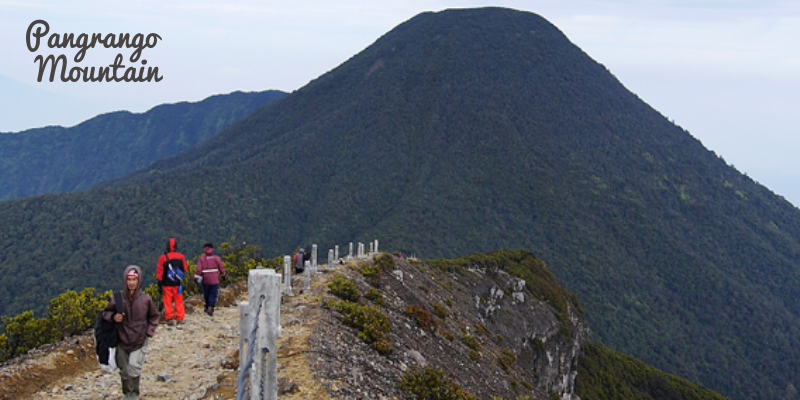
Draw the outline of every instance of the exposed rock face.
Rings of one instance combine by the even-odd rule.
[[[468,270],[481,278],[474,285],[477,313],[485,325],[491,330],[504,338],[505,346],[515,354],[520,367],[531,372],[534,386],[548,392],[554,392],[564,399],[578,398],[574,393],[577,359],[587,339],[589,331],[585,318],[572,307],[568,307],[568,324],[562,324],[558,317],[558,311],[548,304],[531,296],[524,280],[513,277],[501,270],[475,269]]]

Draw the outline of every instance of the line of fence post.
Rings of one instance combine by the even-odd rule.
[[[304,272],[302,273],[304,277],[304,291],[307,293],[310,289],[310,277],[312,274],[312,270],[310,265],[310,261],[304,261]]]
[[[249,271],[248,282],[248,300],[240,303],[240,341],[239,348],[241,369],[250,362],[249,371],[239,371],[249,374],[249,387],[250,399],[277,400],[277,339],[280,335],[280,317],[281,295],[293,296],[292,281],[292,257],[287,254],[284,258],[284,270],[281,276],[271,269],[254,269]],[[317,266],[317,246],[315,243],[312,247],[312,261],[305,261],[304,290],[310,290],[310,276]],[[339,247],[338,245],[328,251],[328,268],[333,268],[338,261]],[[378,241],[370,242],[370,254],[378,253]],[[349,242],[348,262],[353,260],[353,242]],[[364,258],[364,243],[359,243],[358,258]],[[254,325],[256,327],[255,334],[250,343]],[[239,392],[246,389],[243,387],[238,387]],[[240,380],[246,379],[240,376]]]
[[[316,244],[312,244],[311,266],[311,269],[313,274],[317,274],[317,259],[318,247]]]
[[[291,256],[286,255],[284,258],[283,288],[283,294],[287,296],[293,296],[292,285],[291,281],[292,273],[291,260]]]

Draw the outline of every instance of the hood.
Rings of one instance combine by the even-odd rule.
[[[142,271],[141,267],[134,265],[129,265],[124,269],[123,276],[123,293],[127,293],[126,287],[126,277],[129,271],[135,269],[139,277],[139,282],[133,297],[139,294],[142,290],[144,277]]]
[[[168,241],[167,248],[167,252],[175,252],[177,248],[177,242],[175,238],[170,238]]]

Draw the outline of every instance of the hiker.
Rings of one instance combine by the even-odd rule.
[[[202,286],[203,293],[205,304],[205,312],[212,317],[216,306],[218,298],[220,277],[226,275],[223,263],[219,256],[214,255],[214,248],[212,243],[206,243],[204,246],[204,254],[199,257],[197,261],[197,266],[194,278],[196,282]]]
[[[185,317],[185,312],[182,291],[182,280],[187,272],[187,264],[185,256],[177,251],[177,244],[176,239],[170,238],[167,245],[167,249],[165,253],[159,257],[157,264],[156,277],[161,294],[165,312],[165,319],[168,325],[174,325],[175,321],[173,318],[173,301],[174,303],[174,314],[178,324],[182,324]]]
[[[295,274],[299,274],[303,272],[305,267],[304,261],[310,259],[310,255],[303,249],[305,248],[300,248],[298,252],[294,256],[293,260],[295,265]]]
[[[118,342],[116,346],[115,360],[118,367],[122,382],[123,400],[139,399],[139,386],[141,373],[147,351],[148,341],[155,333],[159,320],[159,314],[150,296],[142,291],[142,272],[140,266],[130,265],[124,269],[124,288],[122,292],[122,313],[118,313],[116,303],[113,295],[104,310],[103,317],[106,321],[118,323]]]

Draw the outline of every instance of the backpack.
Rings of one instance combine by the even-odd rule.
[[[110,373],[115,371],[117,367],[115,360],[115,348],[118,342],[118,323],[106,321],[103,317],[103,311],[100,311],[95,321],[94,328],[95,350],[97,360],[103,370]],[[114,293],[114,297],[117,313],[123,313],[122,296],[122,291]]]
[[[164,281],[165,285],[170,286],[180,286],[184,277],[183,267],[178,261],[180,260],[170,260],[167,254],[167,259],[164,265]]]
[[[295,254],[293,258],[293,262],[295,269],[295,273],[301,273],[304,271],[305,251],[302,249]],[[298,261],[299,258],[299,263]]]

